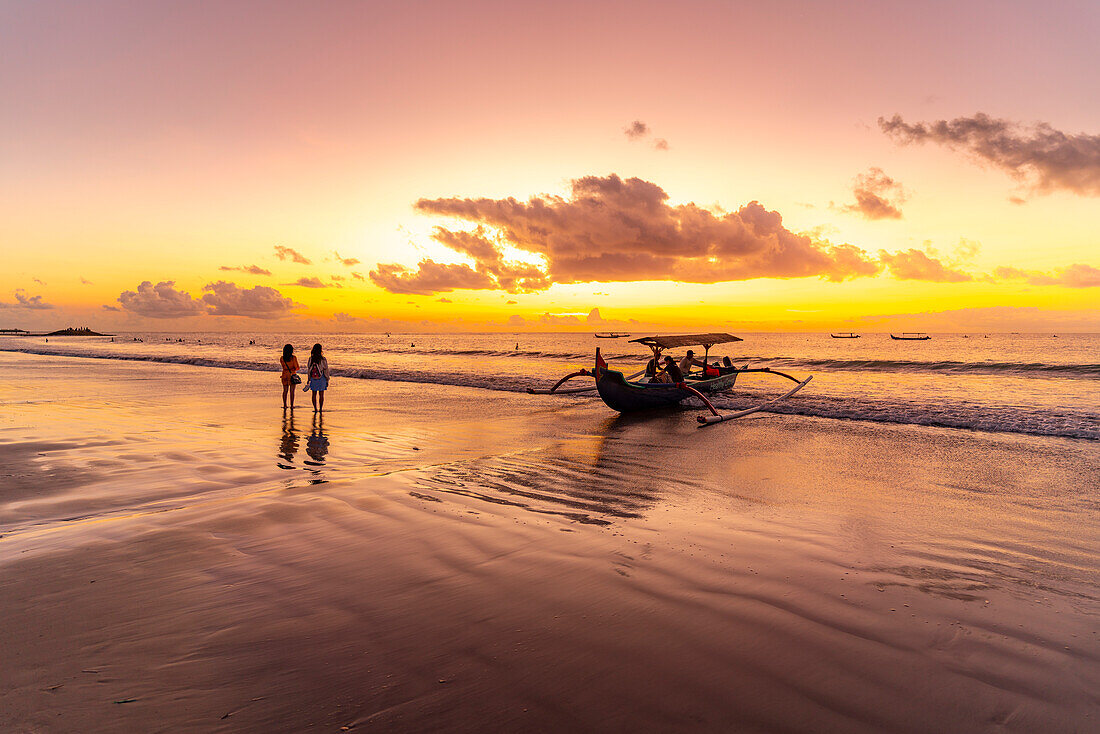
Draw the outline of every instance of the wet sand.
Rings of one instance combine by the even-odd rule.
[[[691,411],[638,419],[616,418],[600,402],[538,397],[443,386],[334,379],[325,417],[316,420],[302,392],[292,421],[282,415],[277,375],[193,367],[2,354],[0,390],[0,730],[53,731],[715,731],[1082,732],[1100,730],[1100,452],[1094,442],[765,415],[698,431]]]

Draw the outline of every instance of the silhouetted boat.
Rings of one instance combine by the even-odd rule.
[[[903,333],[899,335],[890,334],[892,340],[929,340],[932,338],[928,335],[923,333]]]
[[[850,332],[845,332],[847,333],[830,334],[831,337],[835,339],[849,339],[860,338],[861,335]]]
[[[632,380],[645,374],[645,369],[627,377],[622,372],[610,369],[597,347],[595,358],[595,368],[591,371],[583,369],[565,376],[549,389],[528,388],[528,392],[534,394],[564,394],[597,391],[603,401],[612,409],[624,413],[678,405],[687,398],[694,397],[700,398],[712,414],[696,417],[701,424],[707,425],[748,415],[790,396],[805,386],[813,377],[801,381],[787,374],[766,368],[721,368],[707,364],[699,374],[687,375],[680,383],[639,381]],[[747,373],[770,373],[799,383],[784,395],[744,410],[723,414],[716,410],[704,393],[721,392],[732,388],[738,376]],[[717,344],[742,340],[737,337],[723,333],[653,336],[630,340],[650,347],[654,355],[654,365],[661,350],[687,346],[705,346],[703,363],[707,362],[710,348]],[[595,387],[561,389],[563,384],[576,377],[591,377],[595,379]]]
[[[621,338],[628,337],[631,335],[628,333],[606,332],[598,332],[594,334],[595,338],[605,339],[614,338]]]

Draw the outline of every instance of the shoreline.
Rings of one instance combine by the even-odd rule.
[[[0,431],[5,476],[0,484],[0,643],[9,661],[0,672],[0,726],[65,731],[162,730],[257,731],[372,727],[395,731],[686,729],[773,731],[1081,730],[1095,721],[1100,689],[1100,524],[1091,490],[1100,474],[1094,445],[1071,440],[768,414],[701,433],[690,411],[639,419],[609,417],[604,406],[462,387],[344,380],[333,383],[324,415],[283,422],[277,378],[270,374],[175,365],[73,361],[3,353],[0,365],[35,387],[0,382]]]

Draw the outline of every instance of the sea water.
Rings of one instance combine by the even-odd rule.
[[[713,347],[710,358],[730,357],[739,366],[770,367],[801,379],[814,375],[807,388],[788,400],[769,407],[768,411],[840,419],[938,426],[974,430],[1100,440],[1100,334],[934,334],[928,341],[895,341],[886,333],[868,333],[857,339],[832,339],[828,333],[745,333],[742,341]],[[283,344],[292,343],[304,368],[312,343],[321,341],[335,378],[330,389],[339,390],[340,378],[471,386],[487,390],[523,392],[528,387],[549,387],[560,377],[593,364],[596,347],[613,366],[629,374],[643,367],[650,350],[628,339],[596,339],[589,333],[331,334],[223,332],[128,332],[109,337],[0,337],[0,350],[67,356],[187,364],[222,369],[276,371]],[[749,407],[785,392],[793,383],[772,375],[743,375],[732,392],[714,399],[723,410]],[[599,398],[582,394],[561,400],[591,400]],[[699,408],[701,404],[687,401],[686,408]],[[686,350],[667,351],[678,358]],[[582,377],[570,385],[585,386]]]

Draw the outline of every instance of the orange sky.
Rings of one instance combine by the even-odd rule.
[[[828,3],[322,3],[239,2],[207,6],[160,3],[36,2],[0,6],[0,97],[0,242],[0,327],[46,328],[81,322],[104,329],[399,330],[610,328],[633,319],[652,328],[1013,330],[1100,331],[1100,98],[1095,94],[1100,10],[1092,3]]]

